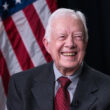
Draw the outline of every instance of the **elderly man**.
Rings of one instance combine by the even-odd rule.
[[[90,67],[83,61],[88,41],[88,35],[85,18],[82,12],[69,9],[66,9],[62,8],[64,9],[59,9],[57,10],[50,16],[43,41],[45,47],[48,52],[51,56],[53,60],[53,62],[46,64],[40,66],[24,72],[22,72],[11,77],[10,83],[9,86],[8,99],[7,104],[8,110],[110,110],[110,77],[100,72],[95,70]]]

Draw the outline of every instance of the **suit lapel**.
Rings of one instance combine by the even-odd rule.
[[[88,68],[88,67],[84,65],[84,68],[82,74],[80,75],[80,79],[77,87],[75,92],[74,99],[71,105],[72,107],[72,109],[79,110],[89,110],[90,107],[94,104],[97,99],[97,95],[96,94],[98,90],[98,88],[95,80],[94,77],[91,72]]]
[[[35,79],[34,85],[32,89],[32,93],[34,97],[35,101],[36,102],[34,106],[37,107],[35,110],[53,110],[53,106],[54,94],[54,79],[55,81],[54,76],[53,70],[51,67],[51,69],[44,72],[47,72],[43,74],[48,74],[44,76],[46,77],[43,77],[42,75],[42,80],[37,79],[39,78]]]
[[[71,110],[89,110],[94,103],[95,103],[97,99],[97,95],[98,87],[96,81],[96,80],[92,74],[92,73],[88,67],[84,65],[84,68],[82,74],[80,75],[80,79],[78,83],[78,85],[75,92],[73,101],[71,105]],[[50,68],[52,69],[48,69],[41,75],[45,74],[46,74],[46,75],[39,78],[35,78],[34,84],[31,91],[32,91],[33,98],[33,102],[35,102],[33,106],[34,106],[34,109],[32,110],[53,110],[54,106],[53,108],[54,92],[54,83],[55,79],[54,74],[52,65]]]

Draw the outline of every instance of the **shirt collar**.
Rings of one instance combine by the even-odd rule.
[[[76,79],[78,76],[79,78],[79,76],[82,71],[83,63],[82,63],[80,67],[75,73],[76,74],[74,74],[70,76],[65,76],[57,69],[55,63],[53,64],[53,68],[55,76],[55,81],[57,81],[60,77],[64,76],[63,77],[68,77],[71,81],[75,81],[73,80]]]

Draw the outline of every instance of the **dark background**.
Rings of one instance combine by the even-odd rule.
[[[91,66],[105,73],[106,74],[110,75],[110,0],[57,0],[58,8],[65,7],[65,8],[69,8],[82,11],[85,15],[86,17],[88,29],[89,35],[89,40],[88,44],[87,51],[85,58],[86,62]]]

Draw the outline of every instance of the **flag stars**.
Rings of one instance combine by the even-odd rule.
[[[19,3],[21,3],[21,0],[16,0],[16,4]]]
[[[6,1],[3,5],[4,10],[8,10],[8,6],[9,6]]]

